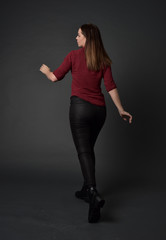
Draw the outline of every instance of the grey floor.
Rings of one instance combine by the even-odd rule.
[[[54,177],[54,179],[48,179],[46,175],[42,179],[36,178],[22,178],[6,180],[1,181],[0,216],[0,240],[51,240],[55,239],[60,240],[93,240],[97,239],[110,240],[138,240],[149,239],[166,240],[166,209],[165,205],[166,201],[166,193],[164,184],[148,182],[141,182],[130,179],[124,181],[124,179],[116,180],[112,186],[100,186],[100,192],[106,200],[106,204],[102,210],[102,216],[100,222],[93,224],[89,224],[87,220],[88,210],[88,204],[74,197],[74,191],[80,188],[80,180],[77,176],[71,175],[64,177],[62,176]]]

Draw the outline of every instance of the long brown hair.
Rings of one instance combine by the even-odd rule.
[[[105,50],[102,40],[101,36],[100,31],[96,25],[89,23],[87,24],[83,24],[80,28],[82,32],[82,33],[86,38],[85,49],[86,61],[88,69],[93,71],[97,71],[101,70],[104,66],[109,66],[112,64],[112,60],[109,57]]]

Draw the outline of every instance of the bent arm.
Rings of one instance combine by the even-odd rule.
[[[72,60],[71,58],[72,54],[72,50],[65,58],[63,62],[57,69],[52,72],[51,72],[49,67],[44,64],[42,64],[41,68],[40,66],[40,71],[47,76],[47,78],[53,82],[58,81],[64,78],[64,77],[69,70],[71,70],[72,66]]]

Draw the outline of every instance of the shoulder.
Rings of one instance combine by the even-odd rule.
[[[104,72],[107,71],[111,70],[111,65],[104,65],[102,69]]]
[[[84,50],[83,48],[78,48],[80,49],[73,50],[68,53],[72,56],[76,56],[81,54],[85,51]]]
[[[76,58],[80,57],[80,55],[82,55],[84,51],[81,47],[80,49],[72,50],[67,54],[65,58],[72,60],[74,60]]]

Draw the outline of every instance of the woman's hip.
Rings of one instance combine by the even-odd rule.
[[[86,122],[103,121],[101,122],[105,121],[106,115],[106,106],[101,106],[95,105],[87,101],[76,96],[71,96],[70,100],[70,104],[69,115],[70,121]]]

